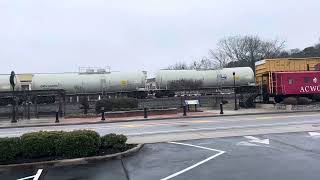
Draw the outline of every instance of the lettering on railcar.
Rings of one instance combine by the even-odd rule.
[[[58,88],[58,85],[56,84],[52,84],[54,85],[40,85],[40,88]]]
[[[301,93],[316,92],[320,92],[320,85],[316,86],[302,86],[300,87],[300,91]]]

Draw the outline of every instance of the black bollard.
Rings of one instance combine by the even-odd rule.
[[[183,116],[187,116],[187,112],[186,114],[187,108],[185,104],[183,107]]]
[[[30,104],[32,103],[28,102],[27,105],[27,119],[30,120]]]
[[[105,120],[105,116],[104,107],[101,108],[102,113],[101,111],[101,117],[102,115],[101,120],[104,121]]]
[[[55,123],[59,123],[59,111],[57,110],[55,114],[56,116],[56,118]]]
[[[223,103],[220,103],[220,114],[224,114],[223,109]]]
[[[17,123],[16,116],[16,107],[14,104],[12,107],[12,118],[11,122],[13,123]]]
[[[144,108],[144,118],[148,118],[148,113],[147,108]]]

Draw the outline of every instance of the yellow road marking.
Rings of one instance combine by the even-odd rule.
[[[198,120],[194,121],[190,121],[190,123],[205,123],[214,122],[218,122],[216,121],[202,120]]]
[[[195,120],[187,121],[169,122],[149,122],[142,124],[137,124],[139,125],[132,124],[120,125],[120,127],[125,128],[131,128],[144,127],[161,126],[180,125],[187,125],[191,123],[195,124],[199,123],[210,123],[229,122],[248,121],[257,120],[270,119],[286,119],[291,117],[295,117],[314,116],[318,116],[318,114],[311,114],[309,115],[300,115],[282,116],[276,116],[258,117],[247,118],[231,119],[227,119],[215,120],[217,119],[211,120]]]
[[[121,127],[130,128],[134,128],[143,126],[145,125],[121,125]]]
[[[284,118],[289,118],[286,116],[271,116],[267,117],[258,117],[254,119],[268,119],[281,118],[279,119]]]

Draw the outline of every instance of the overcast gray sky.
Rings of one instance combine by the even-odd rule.
[[[244,35],[251,34],[260,36],[267,39],[274,38],[282,39],[287,41],[287,48],[301,48],[312,45],[317,42],[320,36],[320,0],[314,0],[126,0],[0,0],[0,73],[8,73],[14,69],[17,73],[26,72],[64,72],[77,71],[79,66],[111,66],[112,70],[127,71],[146,70],[152,73],[159,69],[180,61],[189,62],[208,55],[208,50],[214,48],[218,40],[224,37],[237,34]]]

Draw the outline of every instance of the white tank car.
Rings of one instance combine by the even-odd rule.
[[[0,75],[0,92],[7,91],[12,91],[12,90],[10,82],[10,74],[2,74],[4,75]],[[18,90],[16,91],[20,90],[21,87],[19,78],[16,74],[15,89],[16,90]]]
[[[105,92],[130,91],[135,91],[140,89],[145,88],[146,76],[143,72],[124,72],[113,72],[105,74],[89,74],[85,73],[81,74],[77,73],[38,74],[34,74],[32,81],[32,90],[65,89],[67,93],[95,93],[104,91]]]
[[[201,88],[208,88],[225,87],[229,87],[233,86],[233,72],[235,72],[236,86],[240,86],[247,85],[254,83],[254,74],[253,70],[249,67],[238,67],[234,68],[225,68],[218,70],[161,70],[157,72],[156,79],[157,89],[170,89],[170,83],[176,81],[182,80],[201,81]]]

